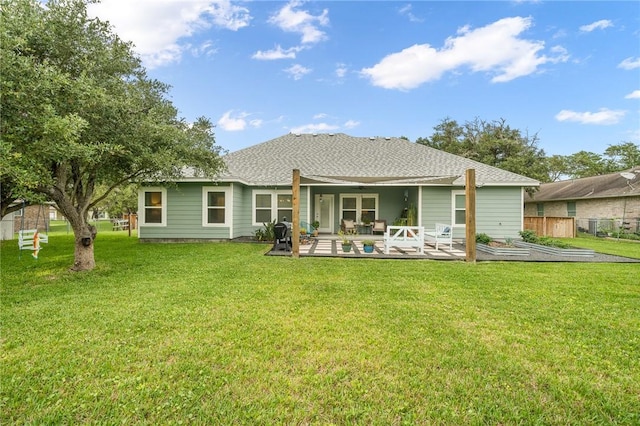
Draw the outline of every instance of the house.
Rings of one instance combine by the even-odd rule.
[[[629,170],[603,175],[542,184],[537,192],[525,196],[525,216],[575,217],[578,229],[594,234],[600,232],[617,230],[622,226],[631,232],[638,232],[640,228],[640,165]]]
[[[267,222],[292,218],[292,191],[293,169],[300,169],[300,221],[309,223],[318,220],[320,233],[336,234],[343,218],[363,222],[367,219],[385,219],[389,225],[405,216],[408,210],[415,211],[418,225],[433,229],[436,223],[452,224],[455,238],[465,238],[465,174],[467,169],[475,169],[477,187],[476,206],[477,230],[497,238],[514,237],[522,230],[524,189],[539,185],[538,181],[400,138],[378,137],[355,137],[340,133],[332,134],[288,134],[260,144],[228,154],[224,158],[228,169],[214,181],[204,179],[192,173],[185,175],[175,186],[142,187],[139,194],[139,237],[141,241],[218,240],[250,237]]]

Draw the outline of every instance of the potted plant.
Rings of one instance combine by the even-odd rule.
[[[347,253],[351,251],[352,246],[352,242],[344,231],[340,230],[338,234],[340,238],[343,252]]]
[[[317,221],[312,222],[312,224],[311,224],[314,229],[312,233],[313,236],[316,237],[317,237],[319,233],[318,229],[320,225],[320,222],[316,220]]]
[[[375,241],[373,240],[367,239],[362,241],[363,246],[365,254],[366,253],[371,253],[374,251]]]

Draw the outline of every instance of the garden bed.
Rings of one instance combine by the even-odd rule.
[[[561,248],[531,243],[520,241],[514,241],[514,244],[516,247],[525,248],[542,252],[548,254],[560,256],[568,256],[591,257],[595,256],[595,251],[590,249],[576,248]]]
[[[530,254],[530,249],[523,247],[517,247],[506,245],[485,244],[479,243],[481,244],[477,244],[477,250],[490,254],[498,256],[526,256]]]

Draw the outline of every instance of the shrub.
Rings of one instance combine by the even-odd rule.
[[[264,226],[254,232],[254,238],[258,241],[273,241],[275,238],[274,228],[276,221],[274,220],[268,223],[263,223]]]
[[[519,232],[519,233],[521,237],[524,242],[532,243],[536,243],[538,242],[538,238],[534,230],[524,230]]]
[[[492,238],[488,235],[484,233],[479,233],[477,234],[476,235],[476,243],[485,244],[489,244],[492,240]]]

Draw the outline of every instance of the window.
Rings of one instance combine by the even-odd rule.
[[[342,194],[340,197],[341,207],[341,218],[344,219],[354,220],[356,222],[363,222],[367,221],[371,222],[376,219],[377,215],[378,198],[378,194]]]
[[[537,212],[537,216],[542,217],[544,216],[544,203],[536,203]]]
[[[253,225],[256,226],[273,221],[280,222],[286,218],[288,222],[292,220],[293,205],[292,202],[292,193],[287,191],[254,191],[253,196]]]
[[[466,226],[466,200],[464,191],[453,191],[452,195],[453,197],[453,224],[459,226]]]
[[[567,202],[567,215],[570,217],[575,217],[576,215],[576,203],[574,202]]]
[[[139,210],[141,213],[141,224],[149,226],[166,226],[166,188],[147,188],[142,190],[141,190],[139,199],[140,205]]]
[[[230,201],[231,195],[230,188],[226,187],[203,187],[203,226],[226,226],[230,221],[229,217],[231,204]]]

